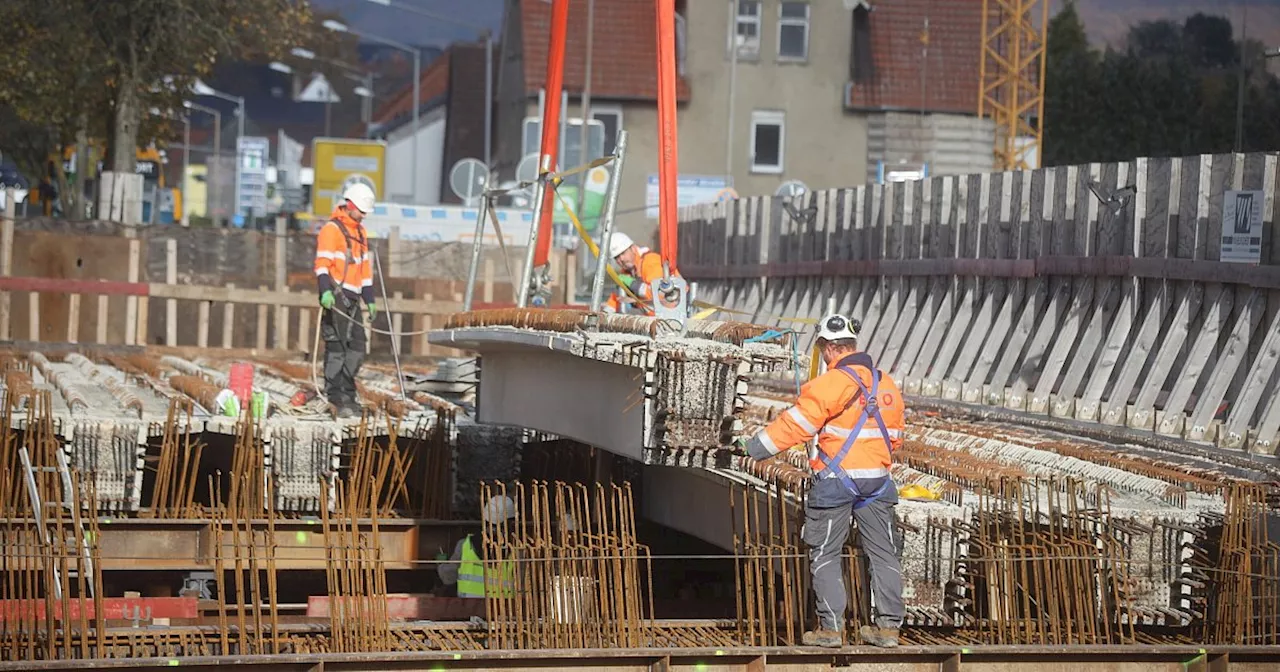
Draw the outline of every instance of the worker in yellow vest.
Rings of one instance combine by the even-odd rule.
[[[498,597],[511,597],[514,593],[514,563],[509,560],[501,562],[495,571],[486,572],[484,560],[480,553],[479,544],[473,539],[474,535],[468,535],[457,543],[448,562],[441,565],[438,570],[440,578],[447,585],[456,583],[458,598],[483,598],[487,595]],[[487,524],[513,524],[517,518],[515,503],[508,496],[495,496],[486,503],[482,511],[482,519]]]

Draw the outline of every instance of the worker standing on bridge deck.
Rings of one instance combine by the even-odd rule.
[[[314,265],[320,295],[319,302],[324,311],[321,326],[321,335],[325,343],[324,371],[325,393],[340,419],[353,417],[359,413],[355,380],[365,354],[366,340],[361,303],[365,305],[371,322],[376,315],[372,274],[367,235],[362,223],[366,215],[373,210],[375,198],[372,188],[357,182],[343,192],[343,203],[335,208],[330,219],[319,231]]]
[[[816,437],[818,452],[809,462],[814,474],[806,503],[802,538],[810,550],[812,581],[817,600],[819,629],[804,633],[802,642],[808,646],[842,647],[847,601],[840,553],[848,537],[852,517],[857,522],[860,546],[869,558],[871,589],[876,614],[874,624],[861,627],[861,640],[879,647],[897,647],[899,630],[905,614],[901,564],[894,526],[897,491],[890,475],[891,453],[901,445],[905,406],[896,382],[876,368],[870,356],[857,350],[857,326],[843,315],[831,314],[819,324],[818,343],[828,370],[803,386],[797,403],[745,443],[749,455],[756,460],[768,459],[787,449],[803,446]]]
[[[610,235],[609,254],[623,274],[632,277],[628,286],[631,294],[646,302],[651,302],[650,287],[652,282],[664,277],[663,261],[660,255],[647,248],[637,246],[629,236],[619,231]],[[611,313],[623,313],[623,301],[616,290],[604,304],[603,311]],[[654,313],[651,306],[637,304],[644,314],[652,316]]]

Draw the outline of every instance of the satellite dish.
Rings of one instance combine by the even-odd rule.
[[[470,158],[464,158],[456,163],[450,171],[449,184],[452,192],[470,206],[476,202],[483,194],[489,178],[489,171],[486,165],[478,159]]]
[[[802,182],[798,180],[790,180],[782,184],[775,192],[775,196],[783,199],[790,200],[801,197],[808,193],[808,187]]]
[[[515,173],[515,180],[518,182],[532,182],[538,178],[538,153],[533,153],[527,155],[521,159],[517,166]]]

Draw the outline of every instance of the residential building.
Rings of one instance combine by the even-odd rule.
[[[727,183],[741,196],[840,187],[878,179],[900,179],[925,171],[934,174],[992,169],[992,124],[977,117],[982,0],[677,0],[679,168],[683,182],[680,199],[714,198]],[[650,239],[656,223],[651,185],[657,175],[656,48],[653,0],[594,0],[594,25],[588,25],[587,0],[571,0],[564,82],[567,102],[562,166],[584,162],[578,151],[588,38],[592,40],[590,134],[587,159],[610,151],[615,128],[624,127],[630,132],[630,146],[619,201],[619,229],[641,240]],[[511,179],[522,159],[537,153],[552,4],[543,0],[508,0],[498,82],[495,159],[501,179]]]
[[[418,156],[418,197],[415,202],[412,175],[412,156],[415,146],[412,112],[413,91],[411,83],[375,110],[369,135],[387,141],[387,160],[386,191],[381,200],[397,203],[427,205],[442,203],[462,203],[448,185],[450,167],[465,158],[484,160],[484,88],[485,48],[483,44],[460,43],[451,46],[422,70],[419,85],[419,122],[416,137]]]

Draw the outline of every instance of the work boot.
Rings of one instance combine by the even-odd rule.
[[[814,631],[808,631],[802,634],[802,644],[806,646],[813,646],[825,648],[841,648],[843,645],[843,637],[841,632],[820,627],[820,628]]]
[[[861,626],[860,632],[861,640],[867,644],[882,648],[896,648],[899,644],[899,629],[882,628],[878,626],[871,625]]]

